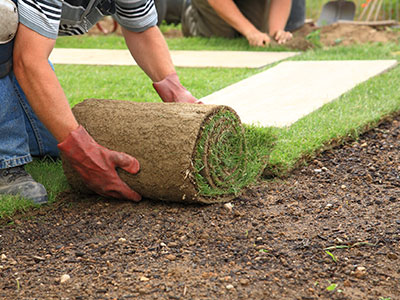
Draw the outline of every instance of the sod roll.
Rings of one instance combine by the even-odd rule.
[[[140,171],[136,176],[121,169],[117,169],[121,178],[133,189],[146,198],[168,201],[212,203],[217,202],[225,202],[234,198],[246,184],[246,147],[243,129],[238,115],[230,107],[213,105],[197,105],[173,103],[138,103],[126,101],[91,99],[87,99],[73,108],[73,112],[78,121],[99,144],[113,150],[127,153],[137,158],[142,166]],[[72,168],[68,162],[63,157],[63,165],[65,174],[72,188],[81,192],[88,192],[79,176]]]

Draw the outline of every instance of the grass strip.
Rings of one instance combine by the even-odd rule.
[[[264,47],[254,47],[250,46],[245,38],[229,39],[217,37],[208,38],[196,37],[189,37],[187,38],[170,38],[166,39],[168,46],[170,50],[216,50],[225,51],[229,50],[244,51],[283,51],[288,49],[286,47],[279,45]],[[104,36],[88,36],[90,35],[67,37],[61,37],[57,39],[55,47],[58,48],[69,48],[92,49],[127,49],[124,38],[121,36],[114,34]]]

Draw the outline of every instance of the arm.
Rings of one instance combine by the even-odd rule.
[[[122,31],[127,45],[133,57],[137,63],[150,78],[153,82],[153,86],[161,98],[165,102],[174,102],[199,103],[196,98],[192,96],[190,92],[185,89],[181,84],[177,75],[165,40],[157,26],[153,26],[142,32],[133,32],[122,27]]]
[[[116,171],[117,166],[135,175],[139,170],[139,162],[134,158],[124,153],[112,151],[97,144],[84,128],[78,124],[70,108],[68,101],[58,80],[48,61],[49,56],[55,44],[55,40],[43,36],[25,26],[20,24],[16,37],[13,56],[14,62],[14,73],[25,94],[32,108],[43,123],[59,142],[58,147],[74,168],[80,175],[89,188],[101,195],[129,199],[136,201],[141,199],[140,195],[129,188],[119,177]]]
[[[290,12],[291,8],[292,0],[271,0],[269,11],[268,19],[269,23],[269,34],[280,44],[284,43],[292,38],[292,33],[284,31]]]
[[[55,74],[48,62],[49,56],[55,44],[55,40],[47,38],[20,24],[18,30],[15,41],[13,58],[14,62],[14,72],[32,107],[39,118],[59,142],[63,141],[69,134],[72,131],[78,128],[78,124],[70,109],[69,103]]]
[[[230,25],[244,36],[248,41],[250,45],[255,46],[263,46],[269,43],[270,39],[268,35],[258,30],[241,12],[236,5],[232,0],[208,0],[209,5],[213,8],[220,17]]]
[[[160,81],[170,74],[175,73],[175,69],[165,40],[157,26],[154,26],[142,32],[136,32],[130,31],[122,27],[122,32],[129,50],[137,63],[150,78],[154,81]]]

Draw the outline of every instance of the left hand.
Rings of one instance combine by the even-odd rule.
[[[130,188],[119,176],[116,170],[117,167],[123,169],[132,174],[138,174],[140,165],[137,159],[125,153],[110,150],[98,144],[81,125],[71,132],[65,140],[58,144],[58,147],[70,164],[79,174],[88,188],[97,193],[103,196],[124,199],[129,199],[135,201],[141,200],[141,196]]]
[[[182,86],[176,73],[172,73],[162,80],[158,82],[154,82],[153,85],[154,89],[156,90],[163,102],[191,103],[196,104],[203,104],[193,96],[186,88]]]
[[[293,36],[292,33],[282,30],[277,30],[273,36],[277,43],[279,44],[283,44],[292,39]]]

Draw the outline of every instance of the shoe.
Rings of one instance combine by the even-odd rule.
[[[173,24],[178,25],[181,21],[183,12],[185,11],[188,5],[190,5],[191,1],[192,0],[161,0],[165,2],[166,8],[165,20],[167,24]]]
[[[30,174],[28,174],[23,166],[14,167],[5,169],[0,169],[0,195],[18,195],[24,198],[32,201],[36,204],[43,204],[48,201],[47,192],[44,186],[33,179]]]
[[[181,24],[182,32],[185,37],[197,36],[199,35],[197,27],[197,21],[195,15],[197,15],[197,13],[193,7],[190,1],[184,1],[184,2],[181,19]]]

